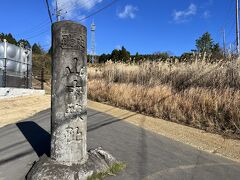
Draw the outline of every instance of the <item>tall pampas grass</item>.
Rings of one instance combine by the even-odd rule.
[[[213,63],[193,61],[192,63],[179,63],[149,62],[139,65],[107,62],[104,66],[96,67],[90,67],[88,70],[88,76],[89,80],[88,87],[88,95],[91,99],[102,102],[107,102],[113,105],[167,120],[195,127],[209,131],[232,136],[240,138],[240,74],[240,67],[238,62],[223,62]]]

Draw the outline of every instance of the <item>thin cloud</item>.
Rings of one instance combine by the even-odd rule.
[[[203,12],[203,18],[207,19],[211,17],[210,11],[207,10]]]
[[[122,46],[121,45],[117,45],[116,44],[115,49],[120,50]]]
[[[60,10],[61,8],[64,17],[67,18],[71,18],[76,17],[78,19],[85,15],[83,14],[79,14],[81,13],[77,12],[79,9],[87,11],[91,10],[93,7],[99,3],[100,3],[104,0],[58,0],[59,8]],[[56,1],[53,1],[52,5],[55,9],[55,5]]]
[[[202,8],[206,8],[213,5],[214,4],[214,0],[210,0],[206,1],[204,4],[203,2]]]
[[[129,18],[134,19],[136,16],[136,11],[138,11],[138,8],[134,6],[130,5],[126,5],[123,10],[123,11],[118,13],[118,15],[117,13],[118,17],[123,19],[124,18]]]
[[[175,10],[173,13],[173,18],[174,22],[179,23],[181,23],[189,21],[189,19],[190,17],[195,15],[197,12],[197,7],[196,5],[192,3],[193,4],[190,4],[188,8],[186,10],[178,11]]]

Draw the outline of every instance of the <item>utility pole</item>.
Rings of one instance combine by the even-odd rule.
[[[56,0],[56,18],[58,23],[60,20],[61,13],[61,9],[58,9],[58,0]]]
[[[224,57],[226,57],[226,36],[225,29],[222,30],[223,38],[223,45]]]
[[[46,2],[48,13],[51,23],[52,24],[53,23],[52,18],[52,16],[50,11],[49,4],[48,0],[46,0]]]
[[[7,85],[7,40],[5,39],[3,39],[4,43],[4,66],[3,77],[2,75],[3,79],[3,87],[6,87]]]
[[[228,53],[229,57],[232,58],[233,53],[233,49],[232,51],[233,47],[232,49],[233,45],[231,42],[229,46]]]
[[[240,1],[236,0],[236,43],[237,51],[237,55],[239,55],[239,2]]]
[[[41,88],[43,91],[44,87],[44,80],[45,82],[44,75],[45,64],[45,60],[44,58],[42,62],[41,75]]]
[[[96,26],[94,22],[92,22],[91,27],[91,59],[92,65],[95,61],[95,34]]]

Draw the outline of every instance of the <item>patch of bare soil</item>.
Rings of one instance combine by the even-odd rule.
[[[46,109],[50,108],[50,95],[34,95],[30,96],[26,96],[4,99],[0,100],[0,105],[1,103],[0,110],[0,127],[2,127],[8,124],[16,123],[20,120],[25,119],[35,114],[36,113]]]

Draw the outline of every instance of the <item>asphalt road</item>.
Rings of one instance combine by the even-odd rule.
[[[148,179],[159,180],[163,179],[170,180],[240,180],[240,164],[215,155],[200,151],[189,146],[169,139],[165,137],[150,132],[100,112],[88,110],[88,148],[92,148],[101,146],[106,150],[110,152],[118,159],[128,164],[126,170],[115,177],[108,177],[107,180],[135,180]],[[50,111],[46,110],[33,117],[16,124],[6,126],[0,129],[0,180],[16,180],[23,179],[31,166],[32,162],[36,160],[44,153],[49,154],[49,150],[50,136],[49,132],[50,128]],[[144,118],[142,122],[144,126]]]

